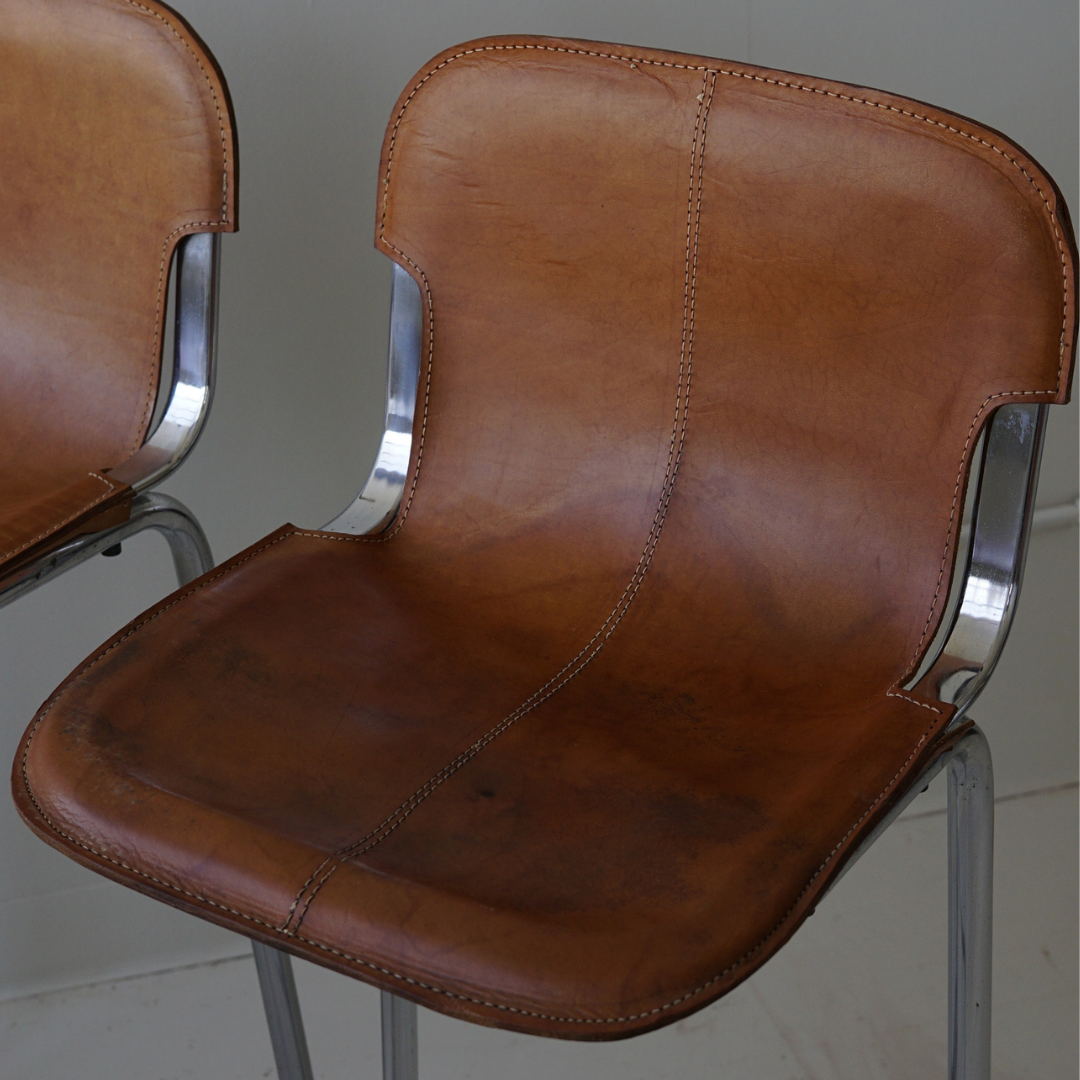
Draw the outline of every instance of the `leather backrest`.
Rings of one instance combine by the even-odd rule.
[[[393,534],[497,594],[531,596],[554,616],[576,580],[610,574],[611,615],[599,633],[614,632],[622,602],[655,569],[638,605],[691,668],[722,670],[733,695],[771,684],[779,696],[832,682],[839,701],[856,683],[897,684],[932,637],[947,591],[967,467],[979,431],[994,408],[1009,401],[1064,402],[1069,394],[1075,323],[1074,243],[1058,190],[1031,159],[999,134],[940,110],[884,93],[703,58],[585,42],[523,37],[477,41],[437,56],[404,90],[385,136],[376,244],[412,274],[424,295],[428,320],[410,480]]]
[[[141,445],[153,410],[158,382],[169,264],[177,240],[193,231],[232,231],[236,226],[236,143],[225,84],[211,56],[187,25],[164,4],[143,0],[0,0],[0,470],[7,502],[119,464]]]

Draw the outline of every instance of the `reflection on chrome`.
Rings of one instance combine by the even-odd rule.
[[[972,467],[965,517],[971,516],[970,547],[961,538],[954,580],[939,629],[914,677],[906,684],[906,688],[957,706],[957,720],[983,688],[1002,650],[1014,615],[1030,531],[1047,407],[1043,405],[1003,405],[992,416]]]
[[[400,267],[395,264],[393,272],[386,408],[384,431],[374,466],[359,495],[347,509],[323,528],[330,531],[358,534],[373,532],[386,528],[396,515],[405,488],[412,445],[412,431],[422,347],[423,308],[419,289],[411,277]]]
[[[195,445],[208,414],[213,392],[219,249],[219,233],[197,233],[182,238],[176,249],[175,273],[177,284],[173,371],[168,401],[161,421],[137,452],[110,473],[111,477],[141,492],[160,481],[174,470]]]
[[[961,618],[989,621],[996,624],[1000,622],[1007,605],[1009,594],[1009,586],[972,574],[967,580],[961,608]]]
[[[174,388],[172,396],[161,423],[168,423],[189,428],[197,422],[202,412],[207,395],[206,387],[193,385],[178,381]]]

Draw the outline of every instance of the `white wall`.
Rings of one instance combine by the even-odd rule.
[[[874,86],[932,102],[1001,129],[1032,153],[1056,178],[1075,213],[1080,207],[1077,190],[1077,10],[1073,0],[411,0],[176,0],[177,5],[214,51],[231,86],[240,137],[240,234],[224,237],[220,364],[217,397],[207,433],[189,462],[165,487],[200,514],[219,558],[227,557],[285,521],[320,526],[353,497],[374,455],[382,416],[389,267],[372,248],[376,177],[383,128],[400,88],[430,55],[471,37],[520,32],[575,36],[701,53]],[[237,951],[240,941],[95,877],[32,838],[5,799],[0,807],[0,997]],[[1073,781],[1076,774],[1076,528],[1036,539],[1020,619],[1000,674],[978,713],[997,742],[1000,789],[1018,791]],[[36,707],[79,660],[115,629],[175,586],[162,542],[146,536],[126,544],[122,559],[99,559],[0,613],[0,738],[9,758]],[[1077,408],[1054,410],[1040,502],[1059,501],[1077,492]]]

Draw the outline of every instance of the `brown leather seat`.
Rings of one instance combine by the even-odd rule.
[[[396,522],[375,537],[283,528],[135,621],[76,671],[33,721],[15,764],[14,795],[27,822],[47,841],[99,872],[184,909],[458,1017],[529,1032],[578,1039],[612,1039],[663,1025],[716,999],[764,962],[801,924],[848,856],[941,744],[953,708],[903,690],[936,627],[947,592],[969,453],[992,408],[1007,401],[1060,402],[1068,398],[1075,314],[1074,243],[1057,188],[1018,147],[970,121],[887,94],[684,55],[540,38],[498,38],[456,48],[431,61],[404,91],[386,134],[376,244],[415,277],[426,301],[427,333],[410,477]]]
[[[175,246],[187,233],[235,230],[235,145],[225,85],[208,52],[175,12],[150,0],[4,0],[0,29],[0,377],[0,582],[76,535],[125,520],[133,489],[108,475],[138,451],[148,431],[158,390],[169,266]]]

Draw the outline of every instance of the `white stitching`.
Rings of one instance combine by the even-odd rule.
[[[1063,287],[1063,314],[1062,327],[1059,338],[1059,362],[1055,390],[1015,391],[993,395],[985,401],[978,411],[970,429],[961,457],[956,487],[957,493],[963,476],[972,431],[989,402],[1000,397],[1056,393],[1060,387],[1061,374],[1063,366],[1067,330],[1068,286],[1067,265],[1062,241],[1054,211],[1040,186],[1019,162],[997,146],[979,137],[923,115],[867,99],[858,98],[797,83],[771,79],[738,71],[720,68],[714,69],[707,66],[683,65],[587,50],[569,49],[561,47],[522,44],[504,46],[494,45],[464,50],[445,59],[418,81],[402,104],[395,119],[388,148],[386,169],[384,176],[379,238],[408,261],[422,276],[430,299],[427,278],[416,264],[397,247],[385,239],[385,228],[391,169],[398,130],[407,108],[421,88],[440,70],[456,59],[476,53],[511,49],[520,50],[552,51],[668,67],[706,71],[706,83],[709,88],[710,103],[715,85],[715,75],[720,74],[820,94],[824,96],[881,109],[919,120],[955,133],[995,151],[1018,169],[1039,194],[1050,218],[1062,265]],[[439,780],[441,773],[432,778],[425,787],[432,785],[437,786],[486,745],[490,738],[494,738],[523,715],[543,702],[550,693],[531,705],[528,701],[522,706],[517,715],[512,714],[490,733],[463,754],[461,764],[452,763],[442,771],[451,770]],[[946,539],[938,581],[924,628],[912,664],[916,661],[935,611],[948,554],[951,549],[953,527],[955,518],[957,496],[955,492],[946,533]],[[355,849],[377,835],[399,815],[403,815],[368,847],[364,851],[378,843],[399,826],[418,804],[418,798],[427,798],[423,788],[376,829],[347,851],[358,853]],[[313,880],[332,860],[329,856],[315,871],[301,889],[290,910],[284,926],[288,927],[300,899]],[[897,693],[896,689],[901,680],[897,680],[885,695],[898,697],[940,714],[941,710],[910,697]],[[297,923],[297,929],[302,922],[317,892],[336,868],[336,862],[316,887]],[[413,477],[409,503],[415,490],[419,471],[419,454]],[[404,512],[390,535],[376,539],[388,539],[400,529],[404,521]],[[430,335],[429,338],[428,388],[430,388],[431,368]],[[542,693],[544,689],[568,669],[564,668],[533,697]],[[427,393],[425,393],[424,431],[427,423]],[[621,613],[605,639],[614,630],[621,618]],[[604,627],[598,632],[582,652],[588,649]],[[340,852],[332,858],[340,859],[347,856]],[[580,653],[567,667],[576,663],[580,657]],[[569,678],[574,677],[582,668],[578,668]],[[701,102],[704,92],[699,97],[699,117]],[[564,683],[555,687],[551,693],[559,689]],[[433,327],[429,326],[429,335],[433,333]],[[700,186],[698,196],[700,210]],[[702,167],[704,157],[702,152]]]
[[[615,1024],[632,1022],[665,1012],[707,990],[742,965],[765,947],[778,933],[836,855],[887,796],[907,769],[937,725],[937,720],[920,739],[906,761],[878,797],[827,855],[788,909],[770,932],[737,960],[715,976],[679,997],[661,1006],[626,1016],[595,1018],[570,1017],[532,1011],[455,993],[437,986],[413,979],[371,962],[294,933],[289,936],[344,959],[357,963],[406,983],[458,1000],[515,1014],[562,1023],[585,1024]]]
[[[177,604],[245,563],[259,554],[294,534],[290,532],[280,536],[190,588],[133,626],[103,650],[53,693],[51,698],[44,704],[27,735],[20,764],[20,770],[27,795],[43,820],[54,832],[96,856],[163,886],[274,930],[274,927],[257,918],[221,904],[146,873],[102,852],[64,832],[51,819],[37,800],[29,780],[27,765],[29,751],[38,729],[68,685],[78,679],[144,626],[155,620]]]
[[[210,90],[218,120],[223,157],[221,221],[211,224],[228,224],[228,142],[220,103],[212,80],[196,51],[186,37],[161,13],[134,0],[125,0],[132,6],[161,21],[185,47],[197,64]]]
[[[146,426],[152,414],[154,393],[157,384],[158,354],[161,337],[161,300],[167,253],[170,241],[183,230],[231,224],[228,214],[228,187],[229,165],[228,145],[221,105],[212,80],[196,51],[184,35],[162,14],[134,0],[125,0],[129,5],[159,20],[184,45],[195,61],[209,87],[218,121],[223,157],[221,220],[190,222],[174,230],[164,241],[158,282],[154,340],[152,348],[152,368],[148,383],[147,395],[138,431],[131,449],[131,454],[140,449]]]
[[[88,475],[92,478],[101,481],[107,485],[108,490],[95,498],[60,522],[55,524],[48,529],[16,548],[0,555],[0,564],[30,547],[37,542],[62,528],[107,498],[121,488],[97,473],[89,471]]]
[[[415,980],[318,942],[293,933],[289,934],[276,928],[268,928],[285,937],[292,937],[314,947],[353,962],[360,964],[406,983],[436,992],[452,998],[503,1011],[561,1022],[590,1024],[617,1023],[624,1023],[661,1013],[703,992],[763,948],[780,929],[821,874],[835,855],[887,795],[918,753],[923,744],[934,729],[933,725],[920,739],[902,767],[871,806],[857,821],[834,848],[819,867],[802,891],[774,929],[753,948],[722,972],[693,990],[668,1003],[645,1012],[622,1017],[590,1019],[558,1016],[519,1009],[513,1007],[456,994],[441,988]],[[636,62],[671,68],[680,68],[688,70],[704,70],[711,73],[715,79],[716,73],[750,79],[755,81],[807,91],[887,110],[927,122],[982,144],[1000,154],[1012,163],[1029,181],[1039,194],[1045,204],[1052,223],[1062,261],[1064,288],[1064,308],[1062,329],[1059,347],[1059,362],[1056,385],[1053,391],[1047,390],[1010,391],[989,396],[978,411],[973,421],[961,460],[960,475],[962,477],[968,447],[972,433],[982,413],[991,401],[1003,397],[1057,393],[1060,389],[1067,333],[1068,285],[1067,263],[1060,233],[1057,227],[1056,217],[1044,193],[1035,181],[1017,161],[994,145],[951,126],[918,114],[876,102],[852,97],[798,84],[769,79],[740,72],[709,68],[702,65],[685,65],[637,58]],[[532,49],[577,54],[620,60],[628,60],[632,58],[610,54],[558,47],[530,45],[487,46],[480,49],[467,50],[447,59],[421,80],[406,100],[396,120],[391,146],[399,123],[406,107],[419,88],[439,69],[458,57],[481,51],[491,51],[501,49]],[[43,710],[27,739],[22,762],[22,770],[24,781],[28,794],[44,820],[58,833],[68,839],[72,839],[61,832],[44,813],[34,797],[29,782],[26,770],[26,760],[30,745],[38,726],[51,706],[59,695],[59,690],[52,700]],[[269,926],[259,919],[190,893],[178,887],[159,880],[106,856],[99,856],[126,868],[164,886],[266,927]],[[97,662],[108,652],[141,627],[190,594],[185,593],[142,623],[137,624],[126,634],[115,642],[79,673],[80,676]],[[941,715],[941,710],[891,689],[886,692],[886,696],[898,698]],[[344,537],[315,533],[299,533],[299,535],[322,539],[336,539],[363,540],[363,537]],[[433,321],[430,314],[430,290],[429,292],[429,363],[428,367],[429,387],[431,362],[430,347],[433,336]],[[261,551],[293,534],[289,532],[254,552],[240,562],[245,562]],[[240,565],[238,562],[190,591],[197,591],[212,581]],[[955,512],[956,497],[954,496],[953,513],[950,520],[945,552],[947,558]],[[414,492],[419,469],[419,451],[417,467],[414,471],[413,486]],[[95,850],[78,841],[71,840],[79,846],[98,854]],[[936,592],[927,624],[932,616],[937,597]],[[384,191],[383,219],[385,222],[385,189]],[[427,413],[427,403],[425,399],[425,422]],[[387,177],[389,176],[389,160],[388,158]],[[687,394],[689,391],[689,372],[688,378]],[[425,288],[428,280],[424,276]],[[412,263],[418,272],[423,273]],[[939,590],[941,577],[939,573]],[[407,258],[401,251],[402,257]],[[134,0],[127,0],[133,4]]]
[[[592,1018],[567,1017],[531,1011],[458,994],[440,987],[414,979],[314,940],[269,924],[259,918],[209,899],[151,875],[105,854],[62,831],[45,812],[34,795],[28,778],[27,761],[30,746],[39,726],[62,692],[62,686],[42,709],[27,738],[21,761],[21,773],[28,796],[44,822],[58,835],[99,857],[166,888],[261,926],[269,933],[301,942],[406,983],[455,999],[505,1012],[564,1023],[589,1024],[627,1023],[664,1012],[707,990],[763,949],[781,929],[834,857],[887,796],[910,765],[937,725],[937,721],[923,734],[907,759],[876,799],[827,855],[774,928],[753,947],[721,972],[687,993],[665,1004],[643,1012],[620,1017]],[[80,677],[129,636],[179,602],[269,548],[295,534],[289,532],[279,537],[180,596],[131,629],[83,668],[75,678]],[[899,694],[890,694],[924,708],[937,709]]]
[[[910,703],[943,716],[943,711],[928,702],[921,701],[906,694],[898,692],[893,689],[886,692],[887,697],[899,698]]]
[[[1059,393],[1065,354],[1068,325],[1068,263],[1055,212],[1042,188],[1019,161],[993,143],[954,126],[921,114],[891,105],[789,81],[770,78],[736,70],[668,62],[590,50],[535,44],[507,44],[482,46],[461,51],[443,60],[419,81],[403,103],[396,118],[391,136],[384,187],[380,239],[385,229],[390,166],[398,128],[406,109],[420,88],[440,70],[457,59],[482,52],[516,50],[546,51],[679,69],[703,71],[816,94],[890,112],[936,126],[992,150],[1013,165],[1028,181],[1040,197],[1046,209],[1058,248],[1063,280],[1063,315],[1059,343],[1059,362],[1054,390],[1009,391],[989,396],[977,412],[961,457],[957,482],[957,493],[963,477],[971,434],[987,405],[997,398]],[[956,494],[954,494],[938,581],[922,635],[906,674],[914,669],[938,602],[945,567],[951,546],[956,509]],[[894,688],[900,684],[905,675],[894,684]]]
[[[313,889],[297,921],[294,931],[298,930],[317,894],[343,860],[370,850],[397,829],[432,792],[506,730],[553,695],[584,669],[606,644],[637,595],[659,541],[681,460],[687,424],[691,375],[704,148],[709,110],[715,85],[715,74],[707,71],[698,104],[691,155],[687,218],[683,321],[674,419],[666,469],[658,503],[642,554],[629,582],[609,616],[578,654],[516,710],[441,770],[376,828],[354,843],[323,860],[304,884],[294,900],[282,929],[286,931],[305,892],[325,868],[329,868]]]

